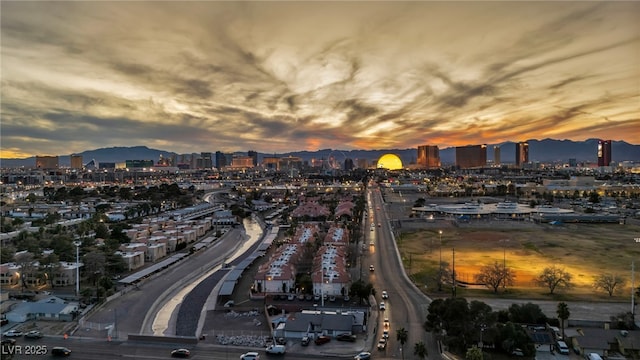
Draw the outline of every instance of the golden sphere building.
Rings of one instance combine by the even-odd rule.
[[[391,170],[395,170],[402,169],[403,167],[401,159],[398,156],[394,154],[385,154],[378,159],[376,168],[377,167],[378,168]]]

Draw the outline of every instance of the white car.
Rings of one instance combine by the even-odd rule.
[[[388,294],[386,290],[384,291],[382,291],[382,298],[384,299],[388,299]]]
[[[379,309],[383,311],[386,310],[386,306],[384,302],[381,302],[379,305]]]
[[[378,341],[377,348],[380,350],[384,350],[386,348],[387,342],[386,338],[382,338]]]
[[[3,333],[3,336],[8,337],[18,337],[23,336],[23,332],[13,329],[12,329]]]
[[[240,356],[240,359],[243,360],[259,360],[260,358],[260,354],[256,352],[248,352]]]

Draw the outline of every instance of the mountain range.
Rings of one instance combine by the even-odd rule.
[[[583,141],[544,139],[542,140],[528,140],[530,161],[547,163],[554,162],[567,162],[573,158],[578,162],[597,162],[597,139],[590,139]],[[371,162],[388,153],[397,154],[404,164],[415,163],[417,155],[417,148],[407,149],[349,150],[324,149],[315,151],[303,151],[275,154],[280,157],[289,156],[297,156],[306,161],[313,159],[328,159],[332,156],[341,163],[347,158],[356,159],[366,159]],[[94,159],[97,162],[124,162],[128,160],[152,160],[156,161],[161,157],[170,158],[174,155],[181,155],[172,152],[154,149],[143,146],[113,147],[85,151],[73,155],[82,155],[84,164]],[[640,162],[640,145],[635,145],[622,141],[612,141],[612,162],[629,161]],[[497,144],[487,144],[487,160],[494,161],[494,146],[500,146],[501,163],[515,163],[515,142],[505,142]],[[35,156],[21,159],[0,158],[0,167],[4,168],[21,167],[35,167]],[[440,149],[440,157],[443,165],[453,165],[455,161],[455,147]],[[59,156],[59,164],[64,167],[70,165],[70,154]],[[258,153],[259,162],[266,156],[275,156],[270,153]],[[199,152],[185,155],[191,155],[200,156]]]

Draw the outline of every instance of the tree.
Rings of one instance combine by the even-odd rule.
[[[50,253],[42,258],[40,261],[40,265],[44,268],[44,272],[46,277],[49,281],[51,288],[53,289],[55,285],[54,279],[60,268],[60,261],[58,256],[54,253]]]
[[[539,305],[531,303],[527,303],[525,304],[513,304],[509,307],[508,312],[508,320],[514,323],[541,324],[545,324],[547,321],[547,317],[542,311]]]
[[[467,351],[465,355],[465,359],[468,360],[482,360],[483,358],[482,350],[475,345],[470,348]]]
[[[546,287],[550,290],[550,294],[553,295],[555,289],[559,287],[564,288],[570,288],[572,285],[571,281],[572,275],[562,268],[561,268],[554,265],[549,267],[544,268],[542,272],[538,276],[535,281],[540,286]]]
[[[604,273],[599,275],[594,278],[593,287],[597,290],[601,290],[606,291],[609,295],[611,297],[618,287],[619,288],[624,286],[625,282],[624,278],[621,276],[609,273]]]
[[[565,322],[569,317],[570,316],[570,312],[568,306],[565,302],[559,302],[557,306],[557,313],[558,317],[561,321],[562,336],[564,339],[564,334]]]
[[[27,278],[33,276],[34,268],[33,261],[34,263],[34,257],[32,253],[28,252],[20,252],[14,256],[17,264],[20,269],[20,273],[21,289],[22,293],[28,287]]]
[[[418,357],[419,359],[423,359],[427,357],[428,356],[428,352],[425,343],[421,341],[414,345],[414,355]]]
[[[511,269],[496,261],[491,265],[486,265],[481,268],[479,273],[475,275],[475,281],[478,283],[483,285],[497,293],[501,285],[507,286],[508,285],[513,285],[515,275]]]
[[[396,339],[400,342],[401,346],[402,357],[404,360],[404,356],[403,347],[406,342],[408,338],[408,334],[407,330],[402,327],[398,329],[396,335]]]

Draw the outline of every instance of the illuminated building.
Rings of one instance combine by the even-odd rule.
[[[36,156],[36,168],[41,169],[57,169],[59,166],[59,157],[57,156]]]
[[[597,155],[598,161],[598,166],[609,166],[611,162],[611,147],[612,143],[611,140],[599,140],[598,143]]]
[[[516,166],[520,167],[524,164],[528,163],[529,161],[529,156],[528,143],[524,142],[520,142],[516,144],[516,149],[515,147],[516,154],[515,156]]]
[[[441,164],[439,155],[439,151],[438,146],[432,145],[424,145],[418,146],[417,153],[417,164],[419,168],[424,168],[428,169],[439,168]]]
[[[494,164],[496,165],[500,165],[501,163],[501,151],[500,146],[496,145],[495,147],[494,145]]]
[[[486,149],[486,145],[470,145],[466,146],[456,147],[456,166],[461,169],[478,167],[482,167],[486,165],[487,156]]]
[[[83,167],[83,160],[82,155],[71,155],[70,158],[70,167],[73,169],[82,169]]]
[[[397,155],[393,154],[386,154],[379,158],[376,167],[379,168],[391,170],[395,170],[402,169],[403,165],[401,160]]]

